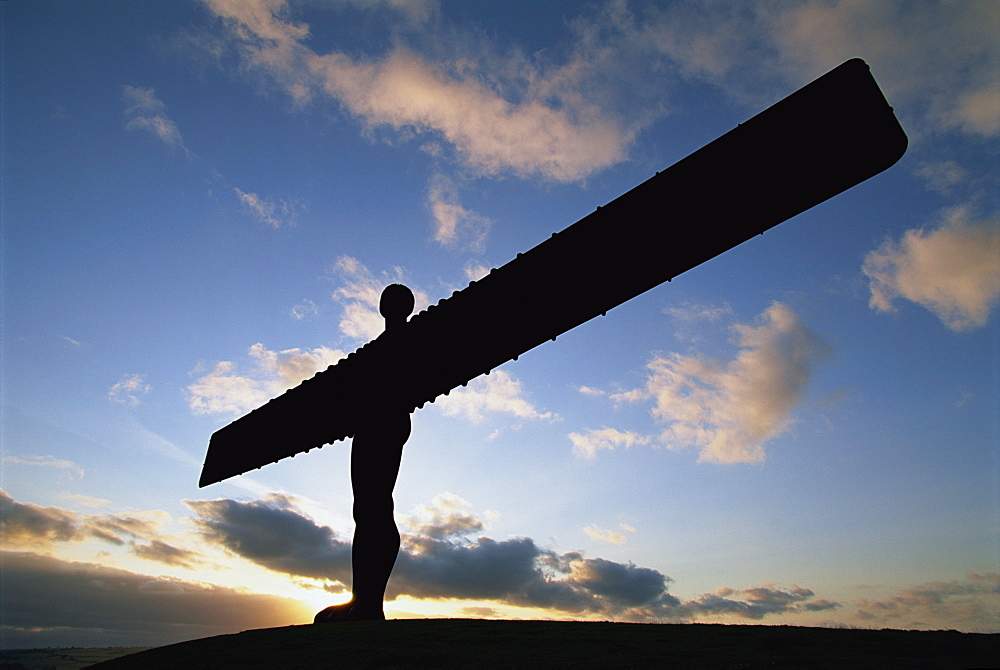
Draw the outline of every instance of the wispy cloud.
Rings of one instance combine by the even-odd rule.
[[[126,126],[127,130],[141,130],[150,134],[159,139],[169,147],[182,150],[186,154],[190,153],[184,144],[181,134],[176,125],[167,115],[167,106],[156,96],[154,88],[148,87],[138,87],[126,85],[123,89],[123,98],[126,104],[125,114],[127,119]]]
[[[85,346],[83,343],[67,336],[59,336],[66,346],[73,349],[79,349]]]
[[[681,305],[664,309],[665,313],[677,320],[687,323],[692,323],[704,321],[716,322],[725,317],[730,317],[733,313],[732,307],[728,304],[718,305],[704,305],[685,301]]]
[[[250,192],[245,192],[234,186],[233,190],[244,207],[260,222],[273,229],[295,226],[298,212],[302,210],[302,204],[296,201],[282,200],[275,201],[269,198]]]
[[[290,311],[291,316],[297,320],[303,320],[316,315],[319,311],[319,308],[313,300],[305,299],[292,307]]]
[[[997,60],[1000,38],[993,28],[1000,19],[1000,7],[990,2],[921,5],[919,12],[906,2],[856,2],[852,0],[813,1],[790,3],[671,4],[648,13],[649,18],[635,23],[633,39],[651,52],[667,56],[686,77],[711,81],[733,96],[755,107],[807,82],[845,60],[860,56],[872,65],[880,83],[910,131],[921,135],[954,130],[976,136],[996,136],[1000,131],[1000,99]]]
[[[983,573],[969,572],[963,579],[930,582],[903,589],[892,595],[878,599],[861,599],[854,603],[857,607],[852,615],[867,626],[887,626],[895,628],[936,628],[945,626],[970,631],[996,633],[1000,616],[1000,572]]]
[[[78,479],[82,478],[84,474],[83,468],[71,461],[54,457],[50,455],[33,456],[35,455],[21,456],[10,455],[2,457],[2,462],[9,465],[35,467],[54,468],[65,471],[71,478]]]
[[[441,174],[436,174],[431,180],[428,190],[428,205],[431,211],[435,228],[434,233],[435,240],[444,246],[460,248],[473,251],[482,251],[486,237],[492,223],[488,218],[469,210],[462,206],[459,200],[457,187],[452,179]]]
[[[138,374],[124,374],[120,380],[110,387],[107,393],[108,400],[118,403],[134,406],[139,404],[141,396],[148,394],[151,390],[151,386],[145,382],[144,378]]]
[[[96,509],[108,509],[112,505],[110,500],[80,494],[62,493],[58,497],[64,500],[68,500],[73,502],[80,506]]]
[[[302,104],[315,99],[331,99],[370,128],[387,128],[400,138],[415,135],[448,147],[457,163],[480,174],[513,174],[576,182],[623,160],[638,131],[651,120],[669,112],[671,85],[678,78],[711,82],[756,109],[850,58],[862,55],[872,66],[911,133],[956,132],[982,137],[1000,134],[1000,70],[997,66],[1000,38],[993,28],[1000,19],[1000,9],[991,2],[922,5],[918,12],[905,2],[864,3],[842,0],[789,3],[671,4],[610,2],[586,8],[567,23],[566,48],[528,55],[513,47],[501,52],[485,38],[475,39],[427,18],[438,13],[393,3],[369,3],[367,7],[386,16],[410,14],[409,31],[397,31],[389,48],[375,53],[350,55],[336,48],[317,52],[308,41],[311,27],[293,19],[294,9],[286,2],[203,1],[229,27],[228,36],[244,66],[261,74]]]
[[[975,221],[968,207],[959,207],[947,211],[939,225],[931,228],[907,230],[899,241],[888,240],[866,256],[862,270],[868,278],[871,293],[870,306],[879,311],[893,311],[895,298],[903,298],[919,304],[932,312],[949,328],[956,331],[970,330],[985,326],[992,310],[1000,296],[1000,221]]]
[[[944,195],[949,195],[955,187],[969,179],[969,172],[951,160],[939,161],[923,161],[915,171],[916,175],[925,180],[928,189]]]
[[[840,0],[832,3],[813,2],[790,7],[776,17],[772,33],[786,68],[817,72],[836,62],[862,53],[875,68],[896,105],[906,103],[910,110],[905,113],[917,122],[922,130],[954,128],[970,134],[994,136],[1000,133],[1000,76],[997,69],[1000,37],[993,28],[1000,20],[1000,6],[989,2],[929,5],[914,13],[904,2],[862,3]]]
[[[622,160],[635,132],[616,115],[591,102],[596,96],[583,95],[578,84],[581,77],[595,84],[602,79],[592,71],[607,54],[593,48],[582,54],[582,46],[560,66],[541,64],[519,54],[500,55],[484,49],[451,44],[445,32],[436,36],[437,53],[433,58],[419,53],[413,45],[404,45],[401,35],[387,52],[365,56],[352,56],[337,50],[319,53],[306,44],[310,26],[292,20],[286,2],[234,3],[217,0],[205,0],[209,10],[227,21],[232,39],[239,43],[244,64],[262,73],[301,103],[320,97],[334,100],[370,128],[387,128],[402,133],[414,131],[445,142],[464,166],[484,175],[511,172],[524,176],[538,175],[560,181],[574,181]],[[382,3],[381,7],[399,10],[403,5]]]
[[[343,2],[333,8],[376,12],[393,37],[368,50],[327,43],[321,50],[311,38],[310,25],[296,19],[296,5],[281,0],[236,3],[225,0],[202,0],[226,28],[224,34],[211,42],[214,54],[223,42],[242,68],[289,95],[299,107],[328,102],[359,121],[362,133],[396,143],[416,142],[435,156],[435,171],[428,183],[426,201],[436,241],[446,246],[479,250],[494,222],[464,204],[455,185],[469,175],[580,182],[624,160],[641,130],[672,111],[671,93],[681,80],[707,82],[755,111],[846,60],[860,55],[868,60],[912,137],[955,133],[978,138],[1000,135],[1000,68],[997,63],[1000,41],[992,27],[1000,18],[996,3],[931,4],[914,11],[904,2],[859,3],[852,0],[811,1],[796,3],[606,3],[589,6],[565,23],[565,38],[555,47],[533,54],[446,23],[433,3]],[[247,206],[270,226],[281,220],[280,205],[246,192]],[[938,172],[938,184],[955,177]]]
[[[187,388],[189,406],[196,414],[241,414],[260,406],[270,399],[295,386],[346,356],[343,351],[320,347],[309,349],[296,348],[280,351],[269,350],[260,343],[251,346],[248,351],[252,369],[242,374],[237,371],[237,364],[232,361],[219,361],[211,372],[199,378]]]

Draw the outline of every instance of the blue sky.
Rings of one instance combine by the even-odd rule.
[[[3,646],[158,644],[253,627],[304,623],[320,608],[347,598],[351,528],[347,445],[340,443],[201,490],[196,483],[210,433],[378,335],[377,295],[386,283],[406,282],[424,308],[574,222],[850,57],[865,58],[910,137],[910,150],[892,169],[543,346],[416,413],[394,498],[404,543],[387,604],[388,617],[461,616],[834,625],[1000,631],[1000,491],[997,306],[1000,278],[996,158],[1000,129],[997,4],[988,2],[587,3],[209,0],[171,3],[3,3],[2,359]],[[673,221],[664,202],[664,229],[705,222]]]

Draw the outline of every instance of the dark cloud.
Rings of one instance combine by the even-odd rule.
[[[3,620],[0,629],[0,648],[28,648],[52,646],[157,646],[185,640],[254,628],[305,623],[312,616],[296,601],[269,595],[249,594],[226,588],[160,577],[152,577],[106,566],[71,562],[29,552],[3,552]]]
[[[472,537],[487,527],[468,502],[445,493],[403,519],[403,543],[386,595],[391,600],[404,596],[440,600],[476,600],[624,620],[702,620],[719,616],[755,620],[778,614],[821,611],[841,606],[837,602],[815,598],[811,590],[795,586],[785,589],[763,586],[737,590],[725,588],[683,602],[667,591],[671,579],[655,569],[584,556],[581,552],[556,553],[525,537],[497,540],[486,536]],[[341,593],[351,581],[351,543],[330,527],[318,524],[301,511],[290,497],[274,494],[255,501],[238,501],[229,499],[185,501],[195,514],[193,522],[204,541],[266,568],[296,578],[322,580],[299,584]],[[120,545],[128,543],[133,553],[143,559],[193,569],[203,562],[199,554],[158,538],[159,524],[144,518],[122,515],[91,516],[18,503],[5,494],[1,497],[5,538],[16,538],[29,545],[97,538]],[[899,599],[889,603],[866,603],[867,609],[886,617],[902,606]],[[180,582],[159,581],[146,584],[143,589],[174,590]]]
[[[575,552],[559,555],[536,544],[531,538],[516,538],[500,541],[487,537],[471,539],[462,536],[485,525],[453,497],[436,500],[437,507],[424,509],[409,519],[412,532],[406,533],[387,593],[389,600],[404,596],[432,599],[462,599],[489,600],[513,605],[553,609],[566,612],[592,612],[614,616],[632,607],[674,604],[677,600],[665,592],[669,578],[655,570],[598,559],[589,559]],[[345,583],[350,583],[350,544],[329,527],[319,525],[298,510],[290,499],[278,495],[262,500],[242,502],[232,500],[186,501],[199,517],[194,521],[206,539],[233,553],[275,571]]]
[[[101,516],[79,514],[56,507],[44,507],[16,501],[6,492],[0,491],[0,524],[6,541],[17,546],[43,545],[58,542],[79,541],[91,536],[115,545],[124,545],[129,538],[144,538],[159,532],[159,524],[147,519],[118,514]]]
[[[814,612],[819,611],[830,610],[843,606],[839,603],[825,599],[820,599],[809,603],[803,603],[800,607],[801,610]]]
[[[803,611],[815,611],[840,607],[839,603],[823,600],[806,603],[815,595],[811,590],[793,585],[786,590],[769,587],[752,587],[741,590],[726,588],[719,589],[713,594],[706,594],[680,604],[677,608],[677,613],[687,618],[701,618],[707,615],[731,615],[741,618],[757,620],[769,615],[782,614]]]
[[[43,507],[16,501],[8,494],[0,489],[0,526],[6,546],[13,548],[45,548],[57,543],[79,541],[92,537],[117,546],[129,545],[130,551],[141,558],[171,565],[191,568],[201,563],[196,552],[174,546],[157,537],[160,533],[161,523],[150,519],[122,514],[96,515],[79,514],[56,507]]]
[[[631,563],[625,564],[617,563],[602,559],[581,559],[572,565],[571,581],[593,593],[629,605],[637,606],[646,604],[665,593],[668,579],[661,573],[652,569],[638,567]]]
[[[226,499],[184,502],[199,516],[193,521],[206,540],[223,547],[232,553],[275,571],[298,576],[349,582],[351,571],[351,545],[328,526],[320,526],[295,508],[291,500],[284,496],[272,495],[262,500],[243,502]]]
[[[76,515],[57,508],[18,503],[8,494],[0,489],[0,528],[6,544],[19,546],[57,542],[63,542],[82,539],[87,535],[78,528]]]
[[[170,565],[188,568],[193,568],[202,563],[198,555],[194,552],[179,548],[162,541],[153,539],[147,545],[135,544],[132,548],[133,553],[138,557]]]
[[[404,596],[427,599],[485,600],[508,605],[546,609],[575,614],[591,614],[621,620],[698,620],[719,615],[756,621],[770,615],[831,609],[841,605],[830,600],[812,600],[814,592],[794,585],[786,589],[763,586],[737,590],[726,588],[683,602],[668,592],[670,578],[654,569],[597,558],[588,558],[578,552],[556,553],[525,537],[497,540],[483,536],[473,539],[467,536],[486,527],[466,501],[445,494],[404,519],[407,531],[386,595],[389,600]],[[186,502],[200,516],[194,521],[207,540],[269,569],[296,576],[330,580],[336,590],[350,582],[350,543],[329,527],[320,525],[301,512],[290,498],[272,495],[262,500],[243,502],[225,499]]]

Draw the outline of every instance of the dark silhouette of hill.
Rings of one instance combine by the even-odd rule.
[[[355,667],[372,668],[615,667],[751,668],[970,668],[995,666],[1000,656],[1000,635],[936,631],[871,630],[705,624],[632,624],[624,623],[426,619],[422,620],[362,621],[263,629],[184,642],[114,659],[90,667],[111,670],[119,668],[184,668],[304,668]]]

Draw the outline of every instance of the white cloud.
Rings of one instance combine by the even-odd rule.
[[[616,403],[631,402],[635,402],[643,399],[647,397],[646,392],[642,389],[631,389],[608,394],[609,398]]]
[[[488,375],[474,379],[468,386],[454,389],[449,395],[438,397],[432,404],[447,416],[463,416],[468,420],[475,423],[482,421],[486,412],[498,412],[511,414],[517,418],[552,420],[558,416],[551,412],[540,412],[530,401],[525,398],[521,383],[504,370],[494,370]]]
[[[699,447],[699,461],[726,463],[760,461],[765,457],[764,445],[788,429],[791,422],[791,412],[802,399],[814,366],[828,352],[828,347],[801,323],[796,314],[784,304],[775,302],[762,314],[759,325],[739,324],[733,327],[740,350],[735,359],[723,362],[676,354],[669,357],[656,357],[648,364],[650,374],[646,387],[654,402],[652,416],[669,424],[661,436],[662,443],[671,448],[692,445]]]
[[[578,456],[589,459],[595,458],[598,451],[603,450],[613,450],[620,447],[627,448],[637,445],[642,445],[651,443],[651,438],[631,431],[620,431],[616,429],[607,427],[600,429],[592,429],[584,433],[570,433],[569,437],[573,445],[573,452]]]
[[[453,180],[438,173],[431,179],[428,189],[427,201],[433,217],[435,229],[434,239],[444,246],[460,248],[475,251],[482,251],[486,237],[492,223],[489,219],[463,207],[459,201],[457,188]]]
[[[268,400],[295,386],[344,357],[344,352],[323,347],[303,350],[296,348],[276,352],[266,349],[262,344],[258,343],[251,346],[248,353],[253,360],[253,370],[246,374],[237,374],[235,362],[221,360],[209,374],[201,377],[188,387],[190,408],[197,414],[242,414],[262,405]]]
[[[804,326],[789,306],[775,302],[760,316],[758,325],[737,324],[732,328],[739,351],[734,359],[726,361],[693,355],[656,356],[648,364],[648,376],[644,387],[607,395],[616,402],[652,400],[651,414],[656,419],[668,424],[658,438],[664,446],[674,449],[692,446],[699,448],[699,461],[723,463],[751,462],[764,460],[766,443],[786,431],[791,424],[791,412],[802,399],[814,367],[828,352],[828,346]],[[613,428],[570,434],[574,454],[593,459],[598,451],[651,443],[651,437],[629,431],[623,432]]]
[[[334,270],[344,278],[344,285],[334,291],[333,298],[343,303],[344,309],[340,324],[340,331],[347,336],[363,340],[372,340],[384,331],[384,320],[378,310],[380,295],[385,285],[393,282],[384,282],[375,278],[365,266],[356,259],[348,256],[341,256],[335,264]],[[402,273],[397,268],[397,275]]]
[[[412,550],[419,550],[421,538],[443,539],[451,537],[458,537],[486,530],[487,525],[485,520],[475,513],[470,502],[452,493],[446,492],[433,497],[429,505],[416,505],[410,514],[401,517],[400,522],[409,531],[404,536],[404,541]]]
[[[469,262],[463,269],[465,275],[468,281],[477,281],[488,275],[491,271],[491,268],[478,264]]]
[[[383,272],[377,277],[363,264],[356,258],[345,255],[337,259],[333,267],[333,272],[341,277],[343,285],[334,291],[332,297],[343,305],[343,312],[339,326],[342,333],[346,336],[366,341],[373,339],[384,331],[384,320],[378,310],[381,293],[385,286],[394,283],[403,283],[403,270],[397,266],[390,272]],[[429,296],[424,291],[410,287],[414,295],[414,313],[418,312],[430,304]]]
[[[139,129],[149,133],[163,142],[170,147],[180,149],[188,153],[176,124],[166,116],[166,105],[156,97],[154,88],[135,87],[126,85],[123,90],[123,97],[127,105],[125,114],[127,118],[126,127],[129,130]]]
[[[126,374],[107,391],[107,398],[111,401],[132,406],[138,405],[140,396],[150,393],[151,385],[146,384],[142,376],[137,374]]]
[[[477,72],[448,71],[450,67],[428,61],[408,49],[397,48],[380,61],[356,61],[343,54],[312,55],[310,66],[320,77],[324,91],[372,126],[385,125],[398,129],[408,127],[438,133],[453,146],[464,163],[481,174],[497,174],[509,170],[521,176],[539,175],[560,181],[574,181],[622,160],[625,146],[632,138],[616,123],[602,116],[601,111],[582,100],[564,100],[576,109],[557,109],[534,97],[519,103],[510,102],[484,83]]]
[[[893,300],[901,297],[931,310],[950,330],[961,331],[985,326],[991,311],[1000,296],[1000,221],[973,221],[968,208],[959,207],[947,211],[937,228],[908,230],[898,242],[887,240],[878,248],[867,255],[862,269],[870,281],[870,307],[880,311],[893,311]]]
[[[213,414],[218,413],[241,414],[262,405],[273,396],[263,387],[267,384],[247,376],[235,374],[235,363],[228,361],[219,361],[211,373],[200,378],[193,384],[188,386],[190,408],[197,414]]]
[[[261,222],[273,229],[294,226],[298,212],[301,208],[300,204],[294,201],[280,200],[276,202],[269,198],[263,197],[251,192],[246,192],[234,187],[233,189],[242,204]]]
[[[711,82],[754,107],[769,103],[849,58],[866,58],[912,134],[951,130],[992,137],[1000,132],[1000,70],[998,66],[1000,6],[996,2],[922,3],[821,0],[793,3],[609,3],[585,10],[565,24],[569,33],[560,45],[527,55],[515,46],[502,50],[487,38],[443,29],[433,4],[386,2],[364,5],[408,18],[409,31],[394,31],[391,47],[365,54],[314,50],[308,25],[294,20],[291,5],[282,1],[203,0],[210,11],[226,21],[229,42],[247,70],[258,72],[301,104],[318,99],[332,100],[371,130],[384,129],[401,138],[418,137],[422,146],[433,146],[476,174],[538,176],[559,181],[578,181],[619,162],[643,125],[669,112],[671,84],[677,77]],[[455,218],[440,206],[439,227],[446,236]]]

